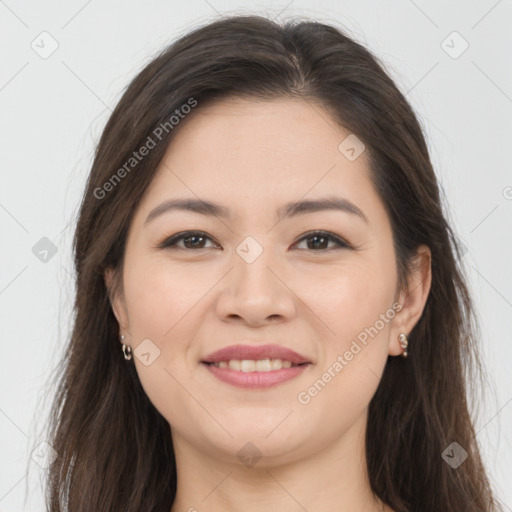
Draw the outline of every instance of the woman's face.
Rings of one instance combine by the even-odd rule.
[[[388,356],[401,353],[397,338],[400,332],[410,332],[414,318],[400,310],[395,257],[390,223],[382,203],[370,181],[367,155],[352,135],[336,124],[320,106],[297,100],[255,102],[231,99],[215,103],[182,122],[153,180],[136,211],[128,234],[121,291],[112,302],[126,342],[133,347],[135,367],[147,396],[171,426],[174,441],[226,462],[261,454],[268,464],[290,462],[328,448],[365,424],[367,406],[375,392]],[[279,374],[293,377],[270,386],[248,388],[231,384],[216,375],[237,372],[239,379],[268,379],[268,374],[218,368],[215,373],[203,362],[216,350],[239,344],[255,347],[272,344],[294,350],[310,362],[296,370],[281,370]],[[170,208],[155,212],[163,203],[178,199],[216,203],[226,215]],[[335,198],[341,206],[337,209],[292,209],[289,216],[278,218],[285,205],[303,201],[318,201]],[[172,235],[192,231],[176,241],[174,246],[163,246]],[[330,239],[316,231],[330,232]]]

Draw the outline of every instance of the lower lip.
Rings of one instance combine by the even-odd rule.
[[[292,379],[297,377],[311,364],[305,364],[288,368],[283,368],[279,370],[273,370],[266,372],[245,372],[229,369],[231,368],[220,368],[213,365],[202,363],[215,377],[222,381],[237,387],[249,389],[261,389],[271,387]]]

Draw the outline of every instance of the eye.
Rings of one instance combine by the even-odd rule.
[[[307,248],[312,249],[316,252],[323,250],[325,251],[329,251],[333,249],[342,248],[348,249],[352,247],[346,242],[339,237],[329,232],[323,231],[316,231],[308,234],[300,239],[299,242],[301,242],[304,240],[310,240],[313,242],[307,244]],[[325,244],[332,240],[335,244],[335,247],[327,248]]]
[[[160,248],[173,248],[175,247],[181,249],[205,249],[204,244],[205,240],[213,240],[203,232],[196,232],[190,231],[188,232],[184,232],[174,235],[160,243],[157,247]],[[177,242],[181,242],[183,240],[184,242],[184,246],[180,246]]]
[[[208,240],[212,241],[214,240],[203,232],[195,231],[188,231],[175,234],[158,244],[157,248],[202,249],[209,248],[204,245]],[[313,252],[328,251],[338,248],[350,249],[352,247],[348,243],[332,233],[324,231],[314,231],[301,238],[295,245],[303,241],[311,240],[312,242],[307,244],[307,249],[315,250]],[[335,247],[327,248],[329,241],[334,242]],[[183,241],[183,245],[178,244]]]

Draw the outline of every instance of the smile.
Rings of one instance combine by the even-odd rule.
[[[309,363],[295,364],[285,360],[275,359],[266,359],[262,360],[232,360],[213,363],[201,363],[218,379],[234,386],[249,389],[259,389],[271,387],[287,381],[297,377],[311,364]]]

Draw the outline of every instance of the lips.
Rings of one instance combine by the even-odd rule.
[[[250,360],[273,359],[279,359],[289,361],[294,364],[312,363],[308,358],[290,349],[275,344],[254,346],[246,345],[234,345],[223,348],[210,354],[201,361],[204,363],[213,363],[234,360]]]

